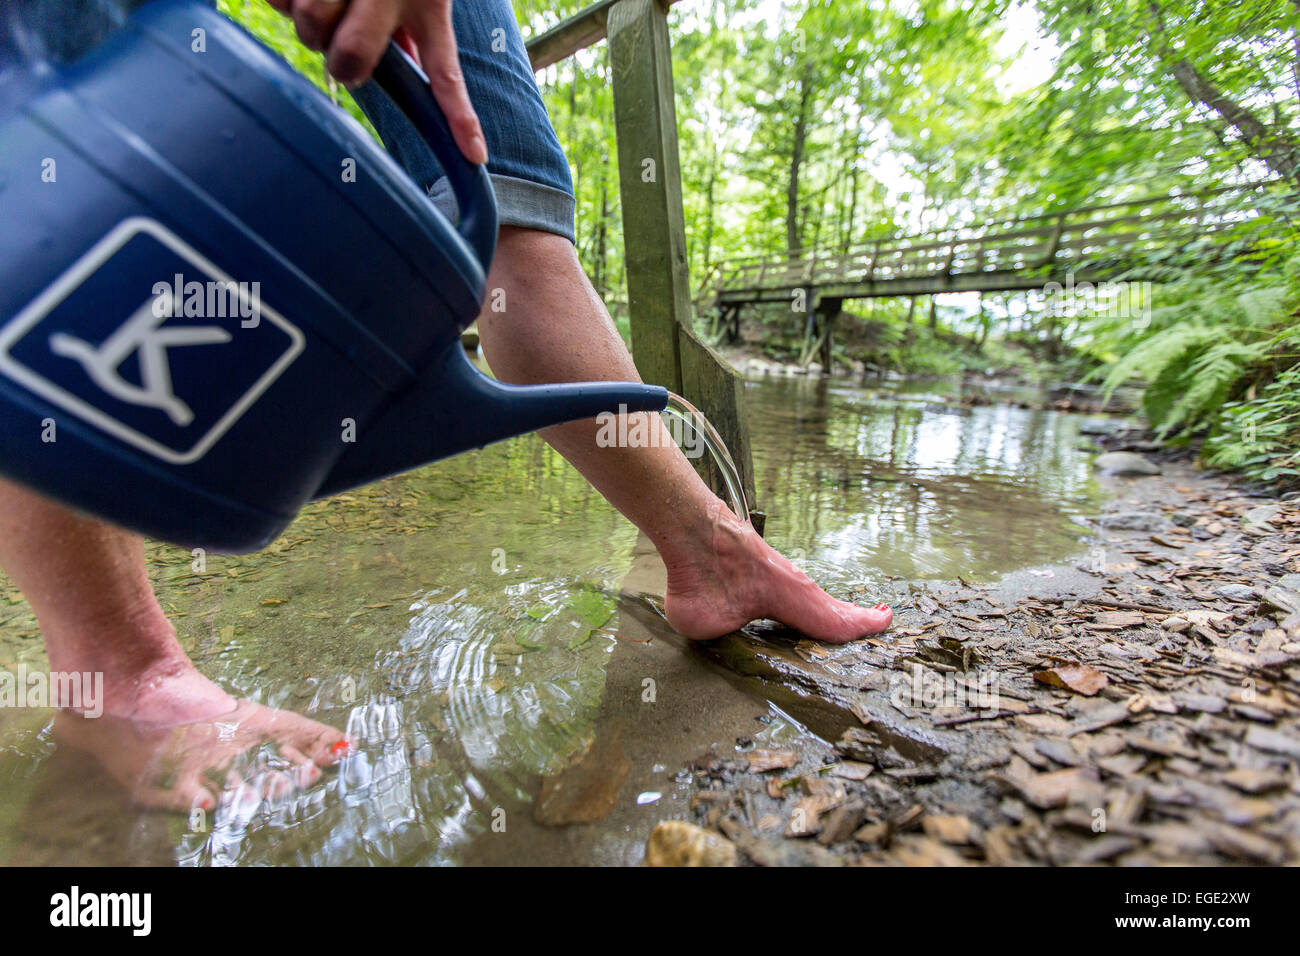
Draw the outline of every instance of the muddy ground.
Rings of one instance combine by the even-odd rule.
[[[810,728],[809,743],[782,750],[757,749],[743,736],[734,750],[705,752],[689,762],[692,828],[673,823],[651,834],[651,862],[734,862],[765,865],[928,864],[1284,864],[1300,861],[1300,499],[1277,499],[1196,470],[1184,457],[1161,462],[1160,476],[1105,478],[1117,495],[1097,524],[1097,546],[1076,565],[1026,570],[993,585],[912,585],[894,601],[896,624],[888,635],[834,648],[762,628],[712,642],[705,651],[717,664],[765,685],[769,696]],[[1154,446],[1129,434],[1108,443],[1162,458]]]

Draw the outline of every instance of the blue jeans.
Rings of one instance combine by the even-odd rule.
[[[569,166],[555,133],[538,90],[510,0],[461,0],[453,4],[453,18],[461,65],[469,95],[483,127],[489,154],[488,168],[496,193],[500,224],[546,230],[574,240],[574,195]],[[352,94],[380,135],[387,149],[448,217],[454,219],[455,200],[438,162],[415,130],[377,84],[367,83]]]
[[[541,98],[509,0],[459,0],[453,4],[453,17],[462,68],[470,97],[481,120],[490,157],[488,167],[496,193],[500,223],[554,232],[574,241],[574,197],[569,167]],[[147,0],[20,0],[53,58],[72,61],[101,40],[129,11]],[[370,82],[354,92],[354,98],[379,133],[389,151],[448,217],[455,219],[455,201],[437,160],[411,125],[378,86]]]

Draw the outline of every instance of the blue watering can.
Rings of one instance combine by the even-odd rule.
[[[518,387],[498,383],[473,368],[458,337],[479,312],[497,229],[495,202],[486,171],[462,158],[418,68],[391,43],[374,77],[422,135],[448,175],[461,211],[454,228],[364,130],[241,28],[205,6],[186,0],[158,0],[136,10],[104,42],[72,64],[45,57],[9,1],[0,30],[0,472],[83,511],[172,543],[232,551],[256,550],[275,538],[306,502],[523,432],[620,409],[658,412],[668,400],[666,390],[627,382]]]

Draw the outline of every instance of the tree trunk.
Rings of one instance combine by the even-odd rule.
[[[799,216],[799,184],[801,168],[803,162],[807,135],[809,99],[812,95],[806,69],[799,80],[799,106],[795,121],[786,200],[787,247],[792,257],[801,250],[801,242]]]
[[[1300,183],[1300,145],[1283,132],[1265,124],[1251,110],[1235,101],[1206,78],[1185,58],[1180,58],[1171,69],[1172,74],[1189,98],[1215,112],[1236,130],[1253,155],[1279,175]]]
[[[980,329],[975,346],[976,352],[982,352],[990,330],[991,320],[985,308],[984,297],[983,293],[980,293],[979,300],[979,317]]]
[[[595,258],[595,274],[593,284],[599,298],[603,301],[607,296],[608,291],[607,262],[607,224],[609,213],[607,182],[603,167],[600,184],[601,206],[599,222],[597,229],[597,236]]]
[[[1162,9],[1156,0],[1149,0],[1147,5],[1152,17],[1158,42],[1163,49],[1162,59],[1170,63],[1170,73],[1189,99],[1221,117],[1224,122],[1236,130],[1242,141],[1252,154],[1277,174],[1300,183],[1300,144],[1284,130],[1268,126],[1249,108],[1233,99],[1199,71],[1193,63],[1173,48],[1164,24]]]

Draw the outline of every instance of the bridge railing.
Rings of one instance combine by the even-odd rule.
[[[1181,195],[1152,197],[1093,206],[992,224],[981,230],[962,230],[879,239],[833,252],[814,250],[793,258],[749,257],[720,264],[715,285],[718,294],[850,285],[988,273],[1067,270],[1100,260],[1130,258],[1194,239],[1210,231],[1240,223],[1254,214],[1245,198],[1266,184],[1257,183]]]

